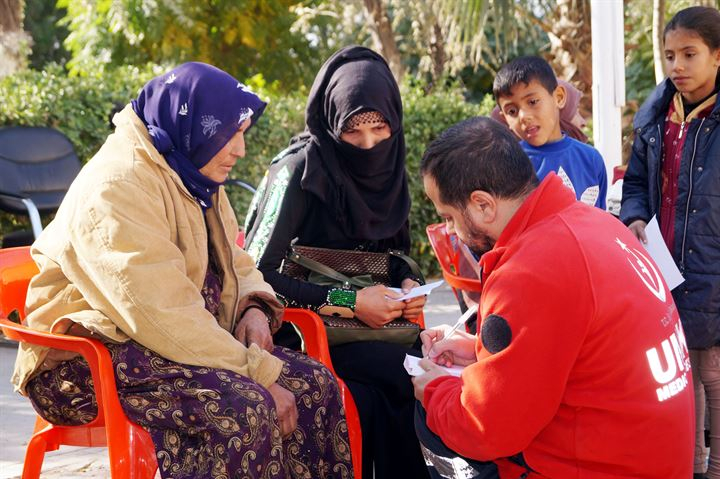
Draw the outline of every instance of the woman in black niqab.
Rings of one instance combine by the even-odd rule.
[[[410,208],[410,199],[405,168],[405,143],[402,125],[402,105],[398,86],[384,60],[372,50],[360,47],[349,47],[334,54],[325,64],[318,74],[310,92],[306,112],[306,132],[299,138],[310,143],[305,149],[306,161],[301,183],[304,190],[314,193],[331,209],[346,233],[351,238],[376,240],[393,236],[405,226]],[[341,139],[343,128],[353,116],[370,111],[377,112],[386,120],[392,135],[369,149],[359,148]]]
[[[306,113],[306,131],[292,139],[290,146],[271,163],[266,177],[259,186],[246,220],[247,250],[256,260],[266,280],[289,306],[319,310],[331,303],[333,288],[294,279],[280,272],[288,247],[292,244],[327,248],[386,252],[391,249],[408,252],[410,245],[408,219],[410,200],[405,163],[405,143],[402,122],[402,104],[398,87],[384,59],[373,51],[363,47],[354,46],[342,49],[329,58],[317,75],[308,98]],[[347,384],[358,408],[363,435],[363,477],[379,479],[410,477],[422,479],[428,476],[413,426],[414,400],[412,383],[402,365],[406,353],[421,355],[417,344],[414,350],[400,345],[375,340],[330,346],[335,371]],[[413,318],[419,315],[425,302],[424,296],[407,302],[390,300],[398,295],[381,284],[357,291],[354,309],[355,317],[373,327],[379,327],[397,317]],[[407,290],[419,284],[405,263],[391,259],[392,284]],[[276,343],[288,345],[287,338],[275,336]]]

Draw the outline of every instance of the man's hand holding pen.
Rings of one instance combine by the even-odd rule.
[[[422,402],[426,385],[437,377],[449,374],[437,365],[449,367],[455,365],[466,366],[476,362],[475,345],[476,337],[461,329],[466,318],[470,316],[474,311],[469,309],[454,325],[443,325],[422,331],[421,336],[423,359],[418,363],[427,373],[412,378],[416,398]]]

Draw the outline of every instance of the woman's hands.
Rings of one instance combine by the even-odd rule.
[[[355,316],[369,326],[373,328],[379,328],[391,321],[400,317],[410,320],[417,318],[421,313],[426,302],[426,295],[404,301],[399,301],[392,298],[398,298],[420,284],[407,277],[401,284],[403,293],[397,293],[382,285],[377,285],[359,290],[356,295]]]
[[[394,292],[383,285],[375,285],[375,286],[364,288],[358,291],[356,296],[355,313],[356,317],[372,328],[379,328],[392,320],[401,317],[405,306],[404,302],[391,299],[402,296],[402,294]]]
[[[277,382],[272,384],[267,388],[271,395],[275,403],[280,429],[282,437],[287,437],[297,428],[298,413],[294,395],[289,391],[281,386]]]
[[[645,233],[645,229],[648,223],[643,220],[634,220],[629,226],[628,224],[628,229],[632,232],[641,243],[647,244],[647,238]]]
[[[424,295],[414,298],[405,301],[405,307],[402,315],[404,319],[411,320],[415,320],[421,313],[428,297]],[[420,286],[420,284],[411,278],[407,278],[402,281],[401,286],[404,295],[414,288]]]
[[[271,353],[274,346],[272,336],[267,318],[263,312],[257,308],[252,308],[246,310],[236,327],[234,335],[238,341],[249,347],[249,346],[254,343]]]

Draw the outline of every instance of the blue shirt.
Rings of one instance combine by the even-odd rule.
[[[541,182],[550,171],[556,172],[566,186],[574,191],[577,199],[589,205],[606,210],[607,178],[605,166],[601,155],[594,147],[578,141],[564,134],[562,139],[555,142],[547,143],[536,148],[525,141],[520,141],[521,145],[530,158],[538,177]]]

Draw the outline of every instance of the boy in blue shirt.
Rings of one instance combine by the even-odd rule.
[[[531,160],[540,181],[551,171],[556,172],[567,186],[574,191],[577,199],[587,204],[606,210],[607,177],[604,162],[600,154],[595,148],[569,137],[562,132],[560,124],[560,110],[566,102],[566,89],[558,83],[552,68],[544,59],[534,56],[516,58],[501,68],[494,79],[493,93],[502,114],[513,132],[521,139],[520,143]]]

